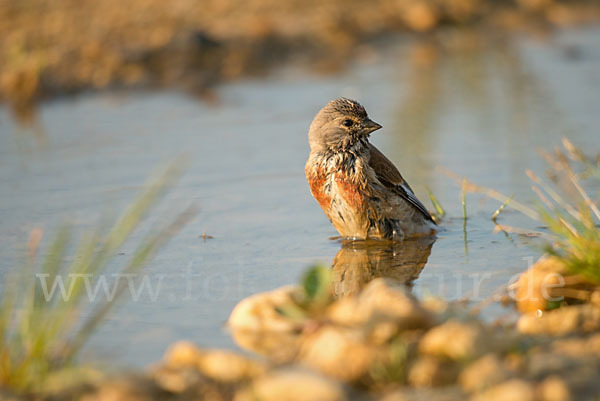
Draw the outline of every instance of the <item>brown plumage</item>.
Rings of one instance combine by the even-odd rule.
[[[338,99],[330,102],[319,112],[311,124],[308,136],[311,150],[305,169],[311,192],[334,226],[343,237],[357,239],[375,238],[380,239],[400,239],[409,235],[434,233],[437,226],[428,211],[416,197],[410,187],[393,164],[373,145],[368,142],[370,133],[382,127],[370,119],[365,110],[358,102],[347,99]]]

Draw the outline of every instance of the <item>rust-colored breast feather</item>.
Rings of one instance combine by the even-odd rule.
[[[336,186],[341,196],[349,207],[355,210],[361,208],[363,201],[363,197],[360,186],[355,183],[350,177],[346,176],[344,172],[337,172],[335,178]]]
[[[307,162],[305,172],[312,194],[319,204],[333,225],[343,237],[366,238],[369,228],[369,214],[366,208],[364,188],[360,185],[361,179],[354,175],[350,175],[343,168],[336,168],[330,164],[338,161],[321,159],[316,155]]]
[[[307,165],[306,171],[306,175],[310,188],[312,194],[322,208],[326,211],[330,206],[331,202],[331,198],[325,191],[325,185],[327,181],[327,177],[325,172],[318,169],[309,168]]]

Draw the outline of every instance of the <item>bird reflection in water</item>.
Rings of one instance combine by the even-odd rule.
[[[335,297],[340,297],[356,293],[371,280],[380,277],[389,278],[411,287],[413,281],[417,278],[427,262],[433,244],[436,240],[436,236],[421,236],[393,242],[383,241],[343,241],[342,246],[334,259],[332,265]]]

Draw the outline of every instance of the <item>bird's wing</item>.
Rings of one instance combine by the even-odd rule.
[[[426,208],[418,199],[409,185],[403,178],[398,170],[390,160],[380,151],[373,145],[369,143],[370,155],[369,164],[376,174],[381,183],[405,200],[419,211],[429,221],[434,222],[433,218]]]

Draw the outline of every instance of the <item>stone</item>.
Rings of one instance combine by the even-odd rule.
[[[327,316],[335,324],[355,326],[364,325],[370,321],[392,320],[402,329],[411,329],[429,327],[432,321],[431,313],[421,307],[415,297],[407,291],[405,286],[383,278],[378,278],[371,281],[357,297],[345,297],[328,307]]]
[[[429,312],[436,315],[442,315],[448,311],[449,307],[449,303],[445,300],[439,297],[427,296],[421,302],[422,307]]]
[[[517,289],[515,294],[517,307],[520,312],[524,313],[547,309],[548,302],[552,296],[551,288],[564,286],[564,274],[566,274],[566,269],[563,262],[554,257],[542,257],[529,269],[520,276],[517,285]]]
[[[478,322],[462,322],[455,319],[451,319],[438,326],[434,327],[425,333],[419,345],[419,351],[424,354],[441,357],[446,357],[455,360],[463,360],[473,358],[482,354],[491,347],[490,336]]]
[[[211,379],[222,382],[235,382],[251,378],[263,373],[266,368],[264,364],[254,360],[245,357],[235,352],[223,350],[201,350],[194,345],[188,342],[183,341],[174,344],[168,349],[164,359],[166,366],[174,368],[181,367],[193,367]]]
[[[486,354],[467,366],[461,373],[459,377],[459,382],[463,390],[468,393],[473,393],[478,392],[509,379],[512,375],[504,366],[502,362],[498,356],[494,354]]]
[[[83,395],[80,399],[83,401],[116,401],[120,400],[137,401],[151,401],[163,397],[164,391],[154,381],[149,378],[138,375],[128,375],[123,377],[114,378],[105,381],[98,386],[96,390],[88,394]]]
[[[467,397],[457,386],[447,386],[440,388],[403,388],[389,393],[379,400],[383,401],[463,401],[467,399]]]
[[[161,366],[154,368],[151,372],[151,376],[160,388],[166,391],[177,394],[181,394],[198,385],[203,379],[202,374],[197,369],[190,367],[176,368],[165,366]]]
[[[244,349],[267,357],[275,363],[283,363],[291,361],[296,355],[301,340],[300,331],[296,332],[269,332],[242,330],[238,330],[231,328],[231,334],[237,345]]]
[[[279,308],[289,305],[295,305],[293,298],[298,290],[296,286],[286,286],[275,290],[257,294],[244,299],[236,305],[229,318],[228,325],[235,341],[240,347],[266,356],[278,363],[289,361],[296,353],[299,343],[299,334],[304,323],[301,319],[292,319],[279,313]]]
[[[326,326],[306,337],[301,346],[298,359],[304,365],[338,379],[345,381],[356,380],[365,375],[375,358],[375,349],[366,344],[361,330],[357,329],[330,326]]]
[[[591,399],[596,400],[600,391],[600,380],[598,380],[598,373],[600,370],[600,362],[598,358],[590,357],[571,359],[571,366],[564,370],[556,372],[553,376],[559,376],[565,383],[573,394],[575,399]]]
[[[539,334],[562,335],[570,333],[586,333],[595,331],[600,329],[600,309],[594,305],[590,304],[584,304],[580,305],[566,306],[554,310],[534,313],[528,313],[521,316],[518,321],[517,326],[518,331],[525,334],[535,335]]]
[[[412,1],[407,4],[403,15],[405,24],[410,28],[416,31],[421,32],[427,31],[433,28],[437,23],[440,17],[439,16],[438,11],[433,5],[433,3],[418,0],[416,1]]]
[[[24,401],[24,399],[17,396],[4,389],[0,389],[0,400],[5,401]]]
[[[576,365],[576,361],[561,354],[549,352],[529,352],[527,356],[527,372],[529,376],[535,379],[540,379],[551,374],[558,374],[561,372],[565,372]]]
[[[529,382],[519,379],[512,379],[496,385],[485,391],[477,394],[471,399],[474,401],[513,401],[517,400],[522,401],[535,401],[536,397],[535,387]]]
[[[238,392],[234,397],[234,401],[252,401],[256,400],[267,401],[343,401],[347,399],[344,389],[340,384],[330,379],[311,371],[297,368],[284,368],[271,371],[265,375],[254,380],[250,386]]]
[[[395,322],[389,321],[380,321],[370,326],[365,326],[364,329],[368,338],[369,343],[376,345],[383,345],[389,342],[399,331],[399,327]]]
[[[595,353],[598,357],[598,350],[594,348],[592,341],[588,345],[588,339],[584,338],[565,338],[563,339],[558,339],[551,344],[552,349],[555,353],[569,356],[574,357],[580,357]]]
[[[537,390],[540,401],[568,401],[572,400],[571,393],[565,381],[558,376],[551,376],[546,378],[543,382],[539,384]]]
[[[458,370],[456,364],[438,359],[430,356],[422,356],[411,366],[408,375],[408,383],[412,386],[417,388],[446,386],[455,382],[458,375]]]
[[[228,325],[235,330],[242,330],[254,332],[286,332],[293,331],[298,329],[298,323],[291,319],[287,318],[278,312],[278,308],[293,302],[293,294],[297,291],[297,287],[293,286],[287,286],[274,290],[253,295],[240,301],[234,308],[228,320]]]
[[[176,367],[185,366],[196,366],[197,362],[201,357],[202,351],[192,343],[187,341],[179,341],[169,347],[166,352],[164,358],[165,364]]]

